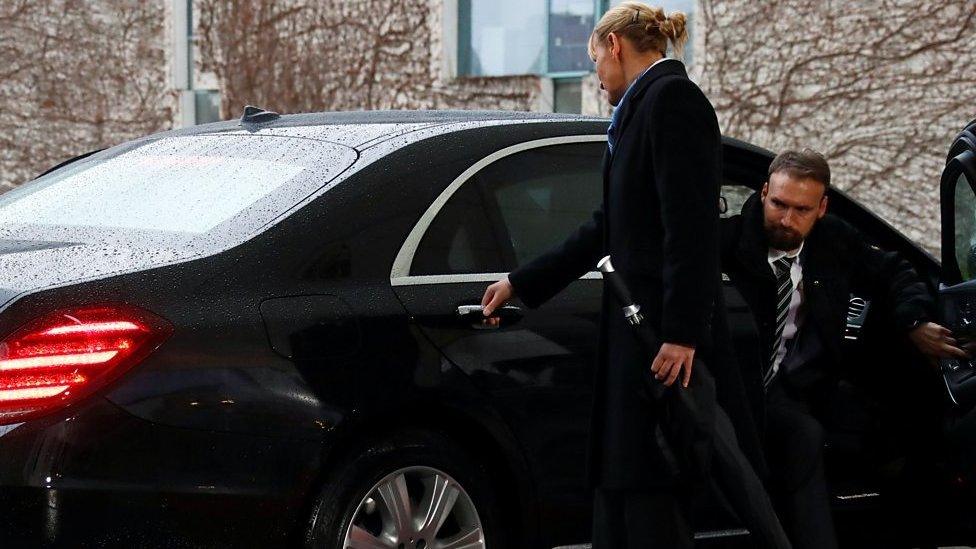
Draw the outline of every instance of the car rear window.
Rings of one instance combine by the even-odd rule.
[[[277,137],[211,135],[163,138],[113,154],[100,154],[67,166],[21,187],[0,196],[0,225],[16,224],[43,227],[136,230],[146,232],[184,233],[188,236],[206,233],[237,218],[240,223],[268,222],[337,175],[354,161],[355,153],[346,147],[329,143]]]

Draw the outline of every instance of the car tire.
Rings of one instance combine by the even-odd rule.
[[[502,549],[506,547],[505,533],[499,519],[499,507],[486,468],[442,434],[424,430],[407,430],[365,442],[343,459],[329,476],[317,500],[305,538],[305,546],[310,549],[345,549],[349,547],[390,547],[400,549],[433,549],[452,546],[449,541],[476,540],[471,546],[457,542],[457,546]],[[406,521],[396,519],[409,512],[412,516],[407,529],[398,529],[397,525]],[[359,545],[346,543],[349,539],[368,536],[370,542]],[[404,491],[408,494],[409,506],[396,505]],[[431,505],[435,501],[449,502],[454,494],[453,503],[439,507]],[[445,508],[449,505],[451,513],[425,510]],[[402,512],[392,512],[390,502]],[[476,543],[480,534],[482,545]]]

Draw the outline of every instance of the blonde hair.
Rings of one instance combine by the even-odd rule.
[[[599,21],[591,34],[589,45],[589,55],[595,58],[594,41],[605,41],[611,32],[629,39],[639,52],[654,50],[664,55],[667,51],[667,45],[670,40],[676,53],[680,54],[688,37],[686,26],[687,18],[683,12],[675,11],[666,16],[662,8],[650,6],[636,1],[627,1],[607,11]]]

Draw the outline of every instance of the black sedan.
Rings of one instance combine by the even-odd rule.
[[[557,115],[490,112],[356,112],[281,116],[250,108],[242,119],[158,134],[75,159],[0,198],[0,547],[123,547],[540,548],[587,543],[591,513],[584,483],[588,415],[602,281],[596,268],[534,311],[515,301],[500,312],[500,326],[483,325],[479,303],[486,286],[565,237],[591,214],[601,197],[600,159],[605,148],[606,120]],[[853,372],[831,396],[827,470],[845,543],[892,547],[972,542],[976,476],[962,408],[943,404],[944,387],[924,385],[934,371],[890,336],[883,299],[853,295],[848,340]],[[932,284],[955,283],[956,295],[976,294],[966,283],[976,272],[956,265],[975,241],[976,138],[955,151],[945,182],[948,190],[947,268],[842,193],[832,189],[831,208],[886,248],[900,250]],[[771,153],[729,138],[725,142],[724,215],[731,215],[764,180]],[[715,497],[698,514],[700,545],[749,547],[748,534]],[[759,353],[751,315],[730,285],[727,300],[740,360],[755,360]]]

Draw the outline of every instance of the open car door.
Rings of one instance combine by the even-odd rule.
[[[976,120],[956,138],[951,148],[941,180],[942,253],[943,269],[940,297],[940,306],[943,320],[963,347],[976,352]],[[962,411],[970,410],[976,402],[976,360],[944,360],[942,364],[948,394],[954,405]]]
[[[954,486],[947,495],[951,501],[939,502],[955,518],[956,535],[971,538],[976,535],[976,450],[976,119],[960,133],[951,146],[941,181],[942,262],[943,268],[939,296],[939,306],[943,324],[951,329],[960,346],[972,355],[971,359],[942,359],[941,366],[950,403],[946,420],[947,464]]]

